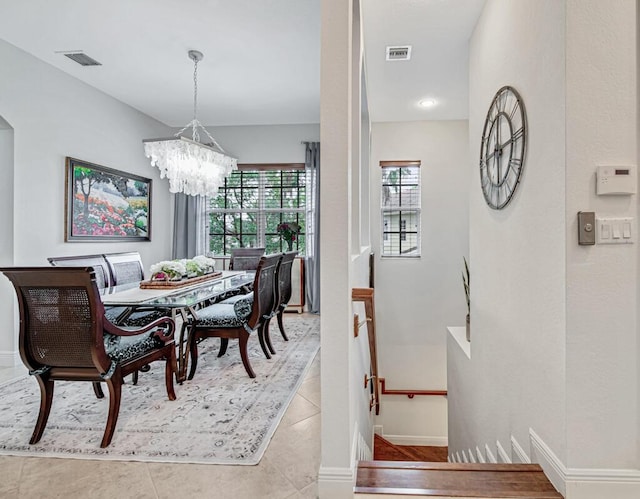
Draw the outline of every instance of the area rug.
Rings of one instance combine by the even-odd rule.
[[[164,362],[156,362],[149,372],[140,374],[138,385],[133,386],[129,377],[123,388],[119,417],[111,445],[104,450],[99,447],[107,419],[108,392],[103,400],[95,397],[90,383],[56,382],[52,408],[48,423],[40,443],[28,445],[38,413],[40,400],[39,389],[35,379],[24,377],[0,385],[0,455],[40,456],[70,458],[220,464],[254,465],[258,463],[290,402],[295,394],[319,348],[319,316],[287,314],[284,319],[289,342],[283,341],[276,324],[272,324],[271,337],[276,353],[269,361],[264,357],[256,337],[252,336],[249,342],[250,359],[257,377],[252,379],[247,376],[241,361],[236,341],[230,339],[228,351],[221,359],[216,356],[220,340],[214,338],[206,339],[200,344],[198,369],[193,380],[175,385],[177,400],[168,401],[164,381]]]

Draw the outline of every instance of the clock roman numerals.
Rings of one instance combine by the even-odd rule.
[[[481,187],[485,200],[490,207],[496,209],[503,209],[512,199],[520,181],[524,160],[527,131],[526,114],[523,102],[516,90],[506,85],[496,93],[486,116],[481,142],[480,159],[480,167]]]

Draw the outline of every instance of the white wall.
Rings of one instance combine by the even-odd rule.
[[[14,135],[12,127],[0,116],[0,170],[3,180],[0,184],[0,236],[0,265],[9,266],[13,264],[14,253],[13,249],[14,213],[14,194],[13,190],[14,180]],[[17,337],[9,332],[14,330],[14,311],[13,288],[8,280],[1,278],[0,283],[0,328],[8,333],[0,335],[0,365],[12,365],[18,361],[14,353],[17,349]]]
[[[567,101],[566,216],[569,223],[566,228],[567,292],[567,465],[580,468],[640,468],[637,442],[639,429],[637,425],[637,392],[638,336],[636,272],[640,240],[633,245],[580,247],[576,241],[576,213],[581,210],[595,211],[598,216],[637,216],[638,196],[595,196],[595,170],[597,165],[637,165],[636,36],[636,1],[619,0],[611,4],[594,1],[567,0],[566,47]],[[594,26],[598,27],[595,37]]]
[[[564,84],[564,3],[553,0],[529,0],[517,2],[489,0],[472,36],[470,48],[470,112],[469,127],[471,158],[467,173],[471,178],[469,204],[470,218],[471,326],[471,363],[462,379],[450,376],[449,439],[452,452],[489,444],[495,456],[497,440],[506,448],[512,434],[521,443],[528,442],[528,427],[533,427],[560,457],[566,456],[564,415],[565,411],[564,367],[565,347],[565,253]],[[496,212],[486,205],[481,192],[478,170],[480,140],[487,110],[496,91],[507,84],[516,88],[523,98],[528,117],[527,154],[520,184],[513,200],[505,209]]]
[[[464,325],[466,310],[462,281],[463,257],[468,256],[468,194],[469,174],[468,125],[466,121],[424,121],[399,123],[374,123],[372,128],[371,193],[372,240],[376,257],[375,278],[380,375],[386,379],[387,388],[394,389],[446,390],[446,326]],[[421,160],[422,208],[421,224],[422,252],[421,258],[381,258],[380,160]],[[381,425],[385,437],[400,442],[397,437],[403,437],[402,442],[426,445],[447,445],[447,399],[439,396],[422,396],[409,399],[404,396],[385,396],[382,400],[381,414],[376,418],[376,425]]]
[[[558,0],[488,0],[471,40],[469,129],[471,146],[470,257],[472,280],[471,360],[451,340],[449,349],[449,442],[452,453],[487,447],[496,455],[497,441],[507,450],[515,440],[534,461],[539,460],[566,498],[638,497],[640,486],[638,447],[638,327],[636,313],[638,243],[627,246],[578,246],[576,212],[594,211],[601,216],[637,216],[637,197],[596,197],[595,170],[599,164],[637,164],[636,1]],[[526,162],[521,184],[511,204],[501,211],[492,211],[483,202],[477,174],[477,152],[486,111],[495,91],[506,83],[515,87],[525,100],[529,125]]]
[[[354,214],[351,196],[353,192],[352,176],[360,157],[352,148],[359,148],[359,127],[354,124],[354,113],[358,113],[359,123],[360,84],[352,79],[354,65],[359,66],[359,57],[354,57],[351,50],[360,20],[358,2],[353,0],[321,0],[322,27],[321,40],[321,164],[320,183],[321,225],[320,229],[321,281],[321,336],[322,361],[321,372],[322,424],[321,443],[322,451],[318,482],[319,497],[323,499],[353,498],[353,486],[358,443],[363,440],[361,432],[371,428],[366,394],[362,384],[366,362],[363,356],[363,336],[354,339],[351,288],[367,286],[367,249],[359,250],[353,246],[359,244],[359,233],[352,231],[353,223],[359,226],[360,221]]]
[[[14,128],[14,172],[3,172],[3,178],[14,177],[13,232],[3,221],[1,239],[12,241],[14,255],[9,263],[17,265],[48,265],[45,257],[52,256],[138,250],[146,266],[170,256],[172,231],[172,198],[164,181],[160,181],[157,169],[151,167],[143,152],[142,139],[167,136],[168,128],[139,112],[17,49],[4,41],[0,41],[0,67],[4,68],[0,80],[0,115]],[[100,243],[64,243],[64,237],[65,156],[70,156],[153,179],[152,206],[152,242]],[[4,338],[12,328],[2,326],[0,338]],[[3,160],[2,170],[11,167]],[[8,347],[0,343],[0,349]]]
[[[296,124],[294,125],[264,125],[217,127],[206,127],[209,132],[229,155],[237,158],[240,163],[305,163],[305,146],[301,142],[320,141],[320,124]]]

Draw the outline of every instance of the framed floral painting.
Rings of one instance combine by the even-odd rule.
[[[66,157],[65,241],[137,241],[150,240],[151,218],[151,194],[152,180],[69,157]]]

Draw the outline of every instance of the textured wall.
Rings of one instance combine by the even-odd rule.
[[[13,231],[3,223],[0,238],[13,244],[13,255],[10,264],[25,265],[48,265],[45,257],[78,254],[139,250],[146,266],[170,256],[172,231],[172,199],[165,182],[160,180],[157,168],[151,167],[143,152],[142,138],[167,136],[168,128],[154,120],[0,40],[0,66],[8,69],[0,80],[0,114],[14,129],[14,164],[10,165],[3,161],[2,168],[13,168]],[[153,179],[152,208],[152,241],[140,243],[64,243],[65,161],[67,155]],[[1,327],[0,339],[12,333],[12,327]],[[8,346],[0,343],[0,351]]]
[[[466,310],[462,281],[463,257],[468,255],[468,168],[469,158],[467,121],[427,121],[396,123],[377,123],[373,124],[370,195],[371,199],[372,240],[376,259],[376,299],[379,306],[377,314],[380,372],[391,389],[446,389],[446,326],[464,325]],[[378,162],[396,159],[421,160],[422,212],[421,220],[422,252],[420,259],[381,258],[380,168]],[[386,396],[383,402],[383,409],[376,421],[386,436],[401,436],[423,445],[445,445],[447,435],[447,403],[444,397],[414,397]]]
[[[470,108],[469,131],[471,158],[468,170],[471,178],[469,203],[471,290],[471,361],[462,355],[457,359],[464,367],[449,379],[450,393],[449,431],[451,451],[489,447],[493,455],[497,455],[497,440],[508,450],[512,434],[522,446],[528,444],[528,431],[531,426],[561,457],[565,456],[565,249],[566,228],[565,215],[564,42],[565,20],[564,3],[556,0],[526,0],[520,1],[488,0],[470,43]],[[480,143],[486,113],[496,91],[505,84],[515,87],[523,98],[528,117],[527,155],[520,185],[510,205],[499,211],[489,209],[482,195],[478,171]],[[449,372],[457,369],[457,365],[449,365]]]

